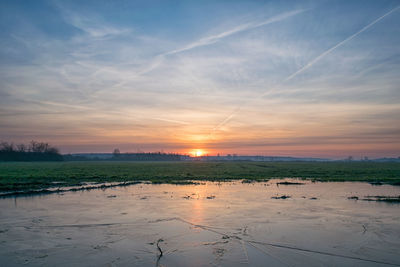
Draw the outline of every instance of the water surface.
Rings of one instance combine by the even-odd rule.
[[[283,180],[270,180],[269,182],[245,184],[237,181],[221,183],[208,182],[197,185],[142,184],[98,190],[38,196],[0,199],[0,261],[3,266],[216,266],[400,266],[400,205],[377,202],[349,200],[348,197],[357,196],[361,199],[366,195],[400,196],[400,187],[387,185],[375,186],[365,183],[346,182],[342,183],[314,183],[301,181],[304,185],[276,185]],[[284,195],[291,198],[273,199]],[[158,246],[163,253],[161,257]]]

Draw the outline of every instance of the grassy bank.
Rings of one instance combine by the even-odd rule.
[[[324,181],[354,181],[377,182],[396,184],[400,184],[400,163],[349,162],[32,162],[28,163],[14,162],[8,163],[0,162],[0,192],[19,190],[28,190],[45,188],[62,185],[77,185],[83,182],[119,182],[145,180],[156,182],[164,182],[168,183],[187,180],[215,180],[238,179],[252,179],[257,180],[275,178],[284,178],[289,177],[310,179]]]

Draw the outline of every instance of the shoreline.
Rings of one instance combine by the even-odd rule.
[[[365,182],[378,186],[387,184],[392,185],[400,185],[400,163],[349,163],[315,162],[93,162],[26,162],[0,163],[0,193],[5,194],[15,192],[21,192],[21,194],[29,194],[26,192],[47,191],[53,191],[52,188],[59,188],[64,191],[66,187],[87,187],[89,182],[96,186],[103,184],[118,184],[122,185],[145,182],[156,184],[164,183],[175,184],[187,184],[196,181],[200,182],[211,181],[219,182],[223,181],[242,180],[249,182],[265,181],[271,179],[281,179],[288,178],[324,182]]]

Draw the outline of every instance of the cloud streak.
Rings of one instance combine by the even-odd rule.
[[[348,42],[374,25],[386,17],[400,8],[399,5],[388,12],[373,21],[355,33],[348,37],[322,53],[309,62],[304,66],[285,78],[280,84],[282,84],[291,80],[311,67],[322,59],[329,54],[341,46]],[[244,106],[248,105],[251,101],[249,101],[238,107],[227,117],[223,120],[216,126],[211,130],[210,135],[224,125],[226,125]],[[270,93],[270,90],[260,95],[257,99],[261,98],[265,96]]]
[[[172,9],[163,0],[149,9],[132,1],[119,5],[111,5],[105,0],[99,0],[94,3],[59,2],[52,0],[36,1],[34,9],[17,1],[5,0],[0,3],[1,26],[0,78],[0,138],[16,142],[24,142],[33,138],[50,142],[70,152],[109,151],[118,143],[123,152],[142,145],[151,150],[162,148],[184,153],[194,148],[203,148],[211,153],[268,153],[282,149],[293,155],[300,155],[296,151],[326,150],[326,154],[343,149],[347,155],[348,142],[353,142],[366,152],[389,151],[386,147],[398,148],[399,141],[397,124],[400,110],[399,76],[400,60],[399,10],[397,0],[385,0],[385,4],[369,1],[365,3],[299,0],[296,4],[270,0],[268,4],[255,1],[212,1],[206,6],[194,0]],[[393,134],[385,134],[382,130],[393,130]],[[367,139],[362,133],[372,133]],[[6,11],[11,5],[13,12]],[[323,148],[324,143],[332,146]]]
[[[270,18],[261,22],[251,22],[242,24],[231,29],[218,34],[205,37],[198,40],[181,48],[176,49],[168,52],[163,55],[171,55],[183,52],[194,49],[200,47],[207,46],[215,43],[225,38],[235,34],[253,29],[271,24],[277,22],[282,21],[296,15],[308,11],[305,9],[298,9],[300,10],[289,11]]]
[[[223,39],[233,35],[253,29],[268,25],[277,22],[282,21],[289,18],[302,13],[309,9],[299,9],[280,14],[260,22],[256,21],[245,23],[237,26],[231,29],[227,30],[215,35],[204,37],[189,44],[180,48],[175,49],[158,55],[151,61],[142,66],[136,71],[130,75],[130,79],[135,78],[148,73],[154,70],[160,66],[164,63],[167,56],[173,55],[189,51],[193,49],[210,45],[217,43]],[[129,81],[121,81],[112,86],[114,88],[121,87],[127,84]]]
[[[288,81],[305,71],[311,67],[316,63],[329,54],[338,48],[354,38],[374,25],[380,21],[387,16],[394,12],[398,9],[400,8],[400,6],[398,6],[388,12],[375,20],[344,40],[336,44],[336,45],[325,51],[311,61],[301,68],[295,72],[284,79],[284,82]]]

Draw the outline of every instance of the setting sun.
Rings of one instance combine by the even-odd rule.
[[[192,151],[192,154],[196,157],[200,157],[204,155],[204,151],[200,149],[196,149]]]

